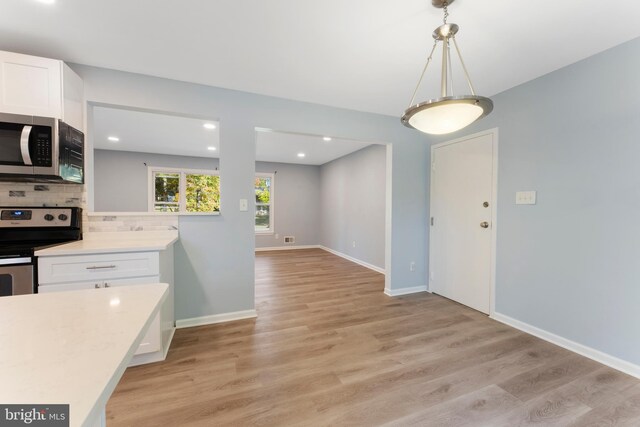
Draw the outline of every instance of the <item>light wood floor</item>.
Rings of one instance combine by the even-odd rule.
[[[590,360],[496,322],[479,313],[438,296],[425,293],[393,298],[383,295],[383,276],[323,251],[315,249],[258,253],[256,261],[256,291],[257,319],[178,330],[166,362],[128,369],[106,408],[109,426],[294,426],[420,425],[425,426],[516,426],[520,425],[589,426],[619,425],[640,427],[640,381]]]

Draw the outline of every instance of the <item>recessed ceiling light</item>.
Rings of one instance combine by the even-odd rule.
[[[37,0],[41,3],[46,4],[51,4],[55,3],[55,0]]]
[[[326,141],[330,141],[333,139],[330,137],[325,136],[324,138],[323,136],[323,140]]]
[[[120,141],[119,137],[113,136],[109,136],[107,139],[112,142],[118,142]]]
[[[303,152],[299,153],[296,155],[300,158],[304,158],[306,156],[305,153],[301,153]]]
[[[210,146],[206,148],[210,151],[215,151],[218,149],[214,146]]]
[[[216,125],[212,123],[206,123],[202,126],[206,129],[207,129],[211,130],[216,129]]]

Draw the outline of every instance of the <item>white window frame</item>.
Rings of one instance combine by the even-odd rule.
[[[255,229],[255,212],[254,215],[254,226],[255,234],[263,235],[266,234],[274,234],[275,232],[275,173],[255,173],[255,178],[271,178],[270,197],[270,204],[261,204],[255,203],[255,206],[269,206],[270,218],[269,225],[269,229]],[[254,194],[255,192],[255,184],[254,186]],[[254,198],[255,200],[255,193]]]
[[[202,212],[186,212],[186,175],[195,174],[219,176],[219,170],[213,170],[180,168],[153,166],[148,166],[148,211],[160,215],[220,215],[220,211]],[[154,174],[159,172],[162,173],[176,173],[180,174],[179,183],[179,189],[178,212],[161,212],[155,211],[155,183]]]

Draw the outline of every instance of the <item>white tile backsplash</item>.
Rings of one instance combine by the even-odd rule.
[[[70,184],[62,184],[48,183],[44,184],[0,182],[0,206],[71,206],[82,207],[86,206],[86,191],[84,185]]]
[[[174,230],[178,229],[178,215],[137,215],[128,213],[126,214],[95,214],[85,215],[84,222],[84,232],[104,232],[127,231],[151,231]]]

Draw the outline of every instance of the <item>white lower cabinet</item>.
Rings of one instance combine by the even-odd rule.
[[[154,319],[136,352],[130,366],[164,360],[175,329],[173,287],[173,251],[171,247],[167,250],[156,252],[109,253],[104,254],[49,256],[38,258],[38,293],[60,292],[87,289],[94,289],[98,292],[103,288],[153,283],[168,283],[170,287],[169,296]]]

